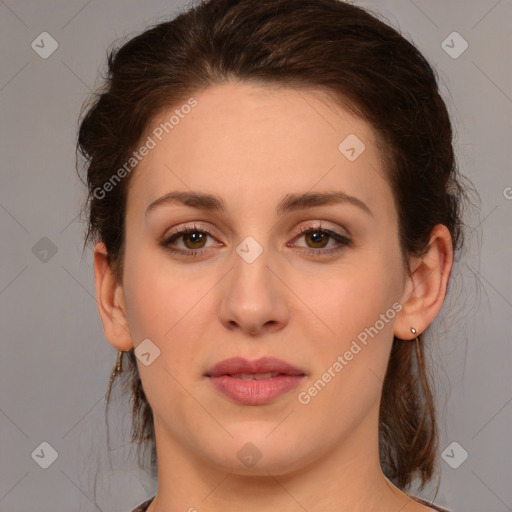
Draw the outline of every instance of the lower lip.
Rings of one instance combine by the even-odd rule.
[[[305,376],[298,376],[282,375],[260,380],[244,380],[226,375],[208,378],[216,390],[228,397],[241,404],[248,405],[260,405],[268,403],[280,396],[297,387]]]

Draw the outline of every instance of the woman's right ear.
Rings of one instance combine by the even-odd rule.
[[[106,338],[110,344],[119,350],[126,351],[130,350],[134,346],[132,341],[126,316],[125,304],[122,285],[116,281],[112,271],[105,245],[102,241],[95,244],[94,255],[94,265],[95,291],[96,299]]]

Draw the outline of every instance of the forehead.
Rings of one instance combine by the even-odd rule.
[[[367,123],[336,104],[325,92],[318,90],[272,87],[238,82],[214,86],[192,96],[196,106],[180,109],[187,101],[159,113],[152,121],[142,142],[151,138],[153,147],[138,165],[131,178],[128,203],[140,209],[159,196],[173,190],[199,190],[225,196],[227,201],[248,206],[258,199],[280,197],[285,193],[315,190],[341,189],[375,205],[384,207],[391,197],[387,185],[374,131]]]

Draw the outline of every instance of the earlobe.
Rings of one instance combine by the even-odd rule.
[[[109,262],[106,248],[103,242],[98,242],[95,247],[94,252],[94,265],[95,287],[96,299],[106,338],[110,344],[119,350],[127,351],[133,348],[133,344],[130,333],[126,316],[124,298],[122,285],[116,281]]]
[[[453,254],[452,239],[449,231],[446,226],[440,224],[433,227],[427,251],[424,255],[413,260],[402,300],[402,309],[397,317],[394,330],[394,334],[397,338],[407,340],[413,339],[417,334],[411,334],[411,327],[415,328],[421,334],[432,322],[440,310],[446,296],[448,281],[453,265]]]

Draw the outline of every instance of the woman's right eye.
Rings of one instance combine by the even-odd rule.
[[[178,230],[163,240],[162,245],[172,253],[177,253],[189,256],[197,256],[207,249],[204,245],[208,237],[212,237],[212,235],[206,230],[195,227],[186,227]],[[176,240],[181,240],[185,247],[185,249],[172,247]]]

